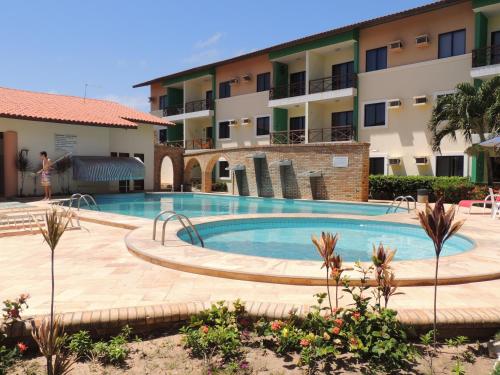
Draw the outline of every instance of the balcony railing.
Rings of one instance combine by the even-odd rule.
[[[185,113],[198,112],[196,111],[212,110],[213,108],[213,101],[209,100],[196,100],[198,101],[193,101],[185,103]]]
[[[178,140],[176,141],[165,141],[161,142],[160,140],[160,144],[170,147],[181,148],[185,147],[184,146],[184,141],[182,140]]]
[[[310,129],[308,135],[308,142],[310,143],[333,142],[350,141],[354,139],[354,132],[352,126],[333,126],[329,128]]]
[[[185,143],[186,143],[185,148],[187,150],[195,150],[206,149],[210,149],[214,148],[213,145],[213,140],[210,138],[200,138],[202,139],[198,139],[186,140]]]
[[[472,67],[480,67],[489,65],[500,64],[500,45],[494,45],[486,47],[477,49],[472,51]]]
[[[353,88],[357,86],[357,77],[356,73],[351,75],[344,75],[332,76],[318,79],[310,80],[309,83],[309,94],[336,90],[349,88]]]
[[[299,82],[286,85],[278,86],[271,88],[269,92],[269,100],[279,99],[296,96],[305,95],[306,91],[305,81]]]
[[[270,144],[301,144],[305,143],[305,130],[293,130],[289,131],[270,132]]]
[[[184,107],[181,105],[177,105],[175,106],[171,106],[163,109],[163,116],[172,116],[182,114],[184,113]]]

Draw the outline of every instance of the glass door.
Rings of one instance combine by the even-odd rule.
[[[290,74],[290,86],[289,95],[290,97],[295,96],[305,95],[305,71],[300,71],[302,72],[298,72]]]
[[[300,144],[305,142],[305,119],[304,115],[299,117],[294,117],[290,118],[289,135],[289,143],[292,144]]]
[[[354,65],[354,61],[338,64],[332,66],[332,90],[344,89],[353,87]]]
[[[210,109],[209,110],[213,109],[213,91],[211,90],[207,91],[206,92],[205,98],[206,102],[206,109]]]
[[[499,64],[500,62],[500,31],[496,31],[491,33],[491,64]]]

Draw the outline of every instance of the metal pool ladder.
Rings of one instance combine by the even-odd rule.
[[[87,194],[76,193],[71,196],[71,197],[69,201],[69,207],[71,208],[74,200],[77,200],[77,210],[79,210],[81,205],[81,200],[83,200],[90,209],[93,205],[99,212],[101,210],[100,209],[94,198],[91,195]]]
[[[403,202],[406,202],[407,206],[408,214],[410,211],[410,202],[411,200],[414,204],[413,210],[414,209],[416,209],[416,202],[413,196],[410,195],[406,196],[399,196],[394,199],[391,204],[388,208],[386,212],[387,213],[389,213],[392,209],[394,213],[398,210]]]
[[[153,229],[153,234],[152,239],[155,240],[156,238],[156,230],[157,222],[160,218],[162,216],[166,214],[170,214],[165,220],[162,227],[162,239],[161,244],[164,245],[165,239],[165,229],[168,222],[172,219],[177,218],[189,236],[192,244],[195,245],[195,241],[191,231],[195,234],[202,247],[204,247],[204,242],[196,228],[192,223],[188,217],[182,214],[177,213],[174,211],[169,210],[165,210],[157,214],[154,220]]]

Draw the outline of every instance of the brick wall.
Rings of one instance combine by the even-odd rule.
[[[161,166],[162,162],[165,157],[170,157],[174,171],[173,176],[173,180],[174,188],[176,191],[180,190],[180,186],[183,180],[184,164],[183,149],[166,146],[156,144],[154,151],[154,191],[161,191]]]
[[[192,159],[196,159],[200,165],[202,172],[202,191],[209,192],[211,188],[212,178],[212,169],[219,158],[223,156],[229,163],[230,167],[240,163],[245,166],[245,171],[237,171],[233,173],[234,194],[245,195],[283,198],[324,199],[360,201],[366,201],[368,197],[369,143],[340,143],[338,144],[279,146],[266,146],[204,151],[194,154],[184,155],[184,166],[194,165]],[[348,158],[348,168],[333,167],[333,156],[344,156]],[[321,177],[309,177],[302,174],[308,171],[321,171]],[[278,166],[278,162],[285,159],[293,160],[291,166]],[[253,153],[263,153],[267,156],[263,159],[252,158]],[[189,185],[189,180],[183,182]],[[190,176],[187,172],[183,176]]]

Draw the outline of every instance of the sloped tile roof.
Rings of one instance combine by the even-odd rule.
[[[136,128],[139,124],[173,125],[173,123],[147,113],[141,112],[112,101],[86,98],[71,96],[36,92],[0,87],[0,117],[75,124],[82,125],[113,127]]]

